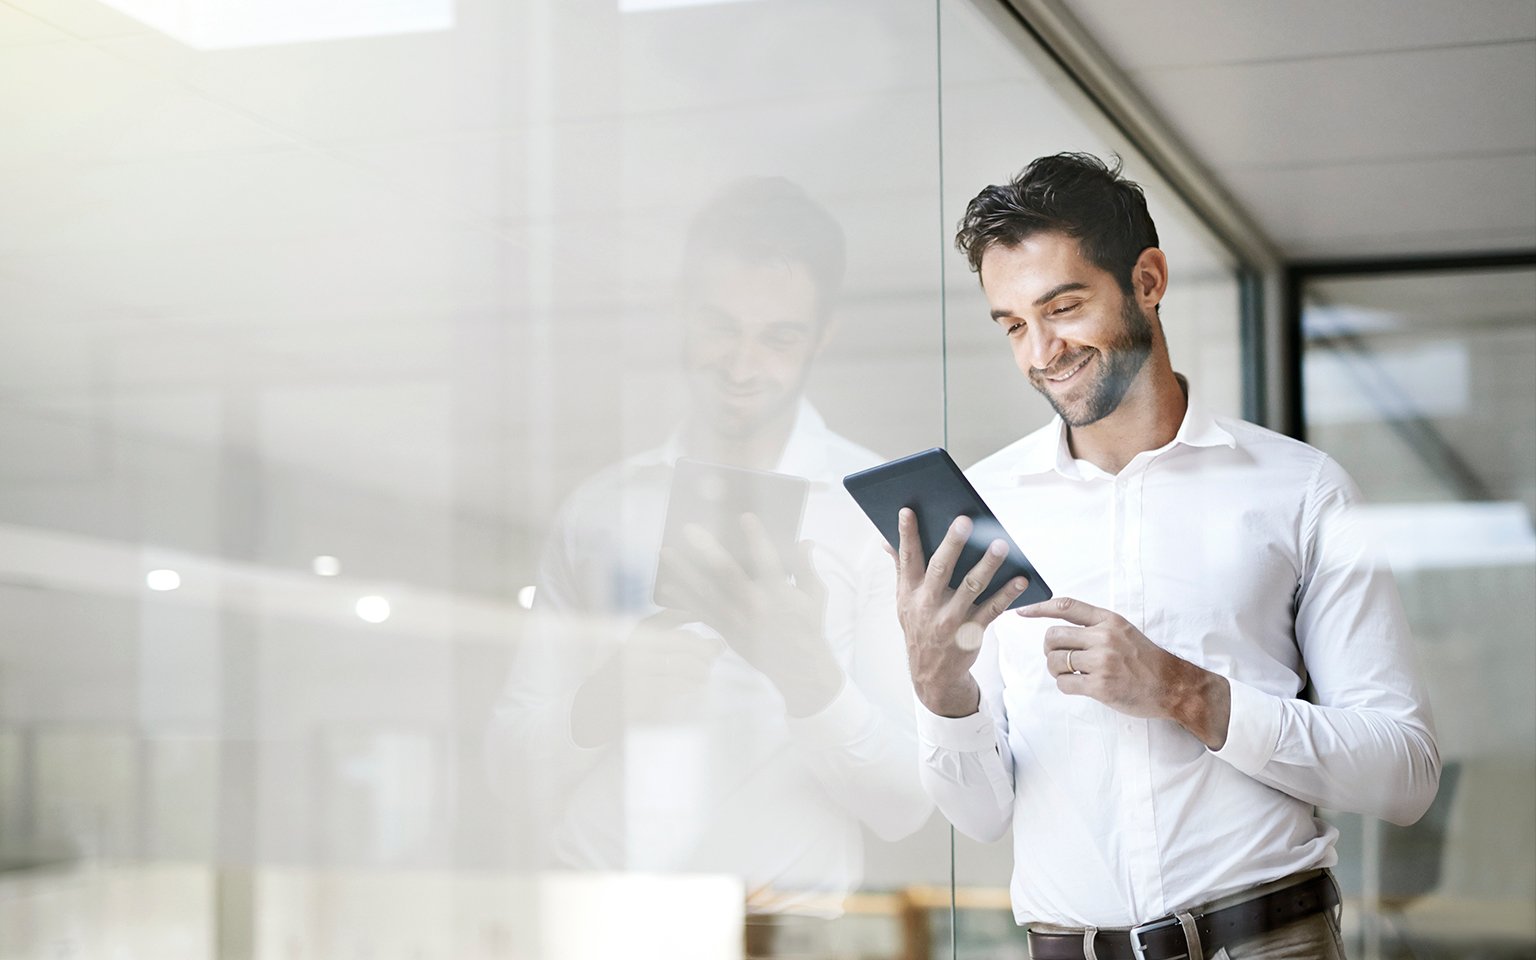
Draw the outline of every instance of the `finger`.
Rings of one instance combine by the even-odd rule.
[[[659,632],[672,630],[696,619],[687,611],[672,609],[664,609],[642,619],[637,625],[637,629]]]
[[[696,556],[697,564],[709,569],[717,569],[723,573],[745,574],[740,565],[711,532],[698,523],[685,523],[682,528],[683,540]],[[678,551],[680,557],[683,551]]]
[[[888,543],[882,540],[881,547],[892,559],[898,561],[898,567],[899,565],[899,555],[897,550]]]
[[[1028,579],[1023,577],[1016,577],[1004,585],[990,598],[983,604],[974,608],[968,619],[984,625],[989,623],[1002,614],[1013,601],[1027,589]]]
[[[1015,612],[1021,617],[1060,619],[1083,626],[1093,626],[1104,622],[1116,616],[1113,612],[1067,597],[1057,597],[1052,599],[1021,608]]]
[[[671,591],[679,609],[693,613],[692,620],[700,620],[703,612],[723,604],[737,604],[745,602],[748,581],[745,574],[729,557],[706,564],[697,552],[664,547],[660,552],[661,563],[668,572]]]
[[[767,530],[760,518],[754,513],[749,512],[741,514],[739,521],[746,543],[751,576],[766,581],[782,580],[786,576],[782,561],[774,547]]]
[[[1091,638],[1088,634],[1088,628],[1057,625],[1048,628],[1043,635],[1043,647],[1046,652],[1062,649],[1083,649],[1090,645]]]
[[[1047,651],[1046,655],[1048,671],[1055,676],[1059,676],[1072,674],[1085,675],[1090,672],[1088,660],[1091,655],[1090,651],[1074,648],[1059,648],[1054,650]]]
[[[915,513],[911,508],[902,508],[898,515],[898,584],[909,590],[915,589],[921,581],[923,573],[922,552]]]
[[[818,603],[823,603],[827,596],[827,590],[815,567],[814,560],[815,543],[810,540],[801,540],[798,545],[794,575],[794,582],[797,587]]]
[[[955,595],[950,601],[952,615],[964,619],[968,619],[972,611],[968,609],[983,592],[1007,556],[1007,544],[1001,540],[995,540],[989,546],[983,556],[964,576]]]
[[[1093,696],[1094,682],[1090,677],[1084,674],[1067,672],[1056,676],[1056,685],[1062,693],[1074,696]]]
[[[944,591],[949,589],[950,577],[957,564],[972,528],[972,522],[968,517],[960,516],[952,521],[945,536],[926,566],[925,583],[933,590]]]

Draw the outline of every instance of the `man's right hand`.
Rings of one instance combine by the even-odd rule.
[[[917,698],[935,715],[950,717],[970,716],[979,708],[979,690],[969,671],[977,657],[984,629],[1027,588],[1027,578],[1019,577],[1007,583],[984,604],[974,604],[1007,556],[1007,542],[994,539],[980,561],[965,575],[958,589],[950,589],[950,579],[973,527],[969,518],[957,517],[929,562],[924,565],[915,514],[910,508],[903,508],[898,517],[899,547],[894,553],[897,567],[897,609],[906,640],[910,670]]]

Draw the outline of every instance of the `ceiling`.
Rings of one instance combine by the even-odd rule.
[[[1536,248],[1536,3],[1531,0],[1349,0],[1291,0],[1285,3],[1227,3],[1214,0],[1069,0],[1067,7],[1202,164],[1221,181],[1288,259],[1334,259]]]

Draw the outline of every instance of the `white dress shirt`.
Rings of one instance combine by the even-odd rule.
[[[839,897],[859,887],[863,866],[863,825],[889,841],[913,833],[933,809],[918,780],[911,686],[894,601],[893,569],[873,528],[841,486],[842,475],[879,463],[879,457],[832,432],[804,401],[775,471],[810,481],[800,536],[816,542],[812,559],[827,591],[825,638],[848,680],[831,703],[813,716],[789,717],[773,683],[728,648],[717,658],[699,698],[680,707],[669,722],[629,723],[615,743],[587,749],[571,739],[571,710],[577,688],[622,643],[639,619],[656,611],[651,596],[679,437],[606,470],[576,489],[557,517],[540,568],[534,612],[542,619],[516,660],[492,730],[493,774],[507,789],[539,792],[552,864],[588,870],[731,874],[742,878],[754,912],[838,913]]]
[[[1312,447],[1246,422],[1211,417],[1193,397],[1174,441],[1138,455],[1116,476],[1072,457],[1060,419],[978,463],[967,475],[1055,593],[1117,612],[1160,646],[1231,681],[1231,714],[1226,744],[1214,752],[1172,721],[1134,719],[1087,697],[1061,694],[1043,655],[1043,632],[1056,621],[1005,614],[987,629],[974,674],[982,692],[978,714],[945,719],[917,706],[924,786],[958,830],[987,842],[1013,828],[1012,902],[1018,922],[1127,927],[1302,870],[1334,864],[1336,830],[1313,817],[1313,804],[1409,823],[1424,813],[1438,786],[1439,762],[1429,710],[1411,658],[1405,617],[1390,572],[1374,561],[1351,515],[1359,493],[1338,463]],[[1298,698],[1310,676],[1316,703]]]

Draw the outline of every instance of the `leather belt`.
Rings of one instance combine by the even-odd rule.
[[[1325,872],[1309,880],[1213,911],[1192,916],[1207,958],[1222,947],[1279,928],[1291,922],[1332,908],[1340,902],[1330,875]],[[1099,960],[1177,960],[1189,954],[1181,919],[1169,916],[1125,930],[1100,930],[1094,939],[1094,952]],[[1084,933],[1049,933],[1030,930],[1027,936],[1031,960],[1083,960],[1085,953]]]

